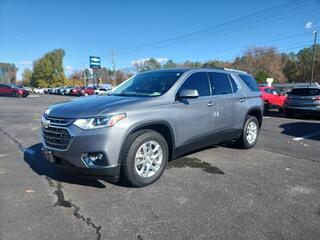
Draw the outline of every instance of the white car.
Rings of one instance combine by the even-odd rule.
[[[42,88],[34,88],[33,91],[33,93],[38,94],[44,94],[45,92],[46,91]]]
[[[94,91],[94,93],[98,95],[108,95],[106,94],[110,93],[110,90],[106,88],[99,88]]]

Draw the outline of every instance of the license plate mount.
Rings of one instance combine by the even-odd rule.
[[[43,155],[48,162],[53,163],[55,162],[54,155],[53,157],[52,151],[44,148],[43,150],[42,148],[42,151]]]

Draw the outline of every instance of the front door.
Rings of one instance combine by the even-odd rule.
[[[214,110],[216,107],[216,98],[211,96],[208,74],[205,72],[197,72],[189,76],[180,87],[177,93],[177,95],[184,89],[188,89],[197,90],[199,94],[199,97],[195,99],[188,99],[176,100],[174,104],[175,108],[175,115],[177,116],[175,124],[176,134],[176,147],[179,147],[179,145],[186,145],[202,141],[209,137],[214,133],[215,127],[215,118],[213,115]]]

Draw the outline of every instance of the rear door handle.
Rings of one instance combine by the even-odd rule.
[[[210,102],[206,105],[209,107],[215,106],[214,105],[214,103],[212,102]]]
[[[240,98],[240,102],[244,102],[246,100],[244,98]]]

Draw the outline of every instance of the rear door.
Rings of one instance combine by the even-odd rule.
[[[245,99],[243,95],[239,89],[239,85],[231,74],[223,72],[209,72],[210,79],[212,90],[212,95],[216,96],[217,106],[217,127],[219,130],[219,132],[233,132],[231,131],[242,129],[245,116],[246,112],[246,106]]]
[[[205,72],[197,72],[190,75],[182,84],[177,92],[177,96],[183,89],[188,89],[197,90],[199,94],[199,97],[195,99],[190,99],[176,100],[174,104],[175,109],[175,113],[177,116],[175,126],[177,132],[176,136],[178,145],[187,145],[194,142],[200,141],[204,139],[213,135],[215,128],[215,117],[212,115],[216,108],[215,97],[211,96],[208,74]]]
[[[0,84],[0,95],[5,95],[5,86],[2,84]]]

